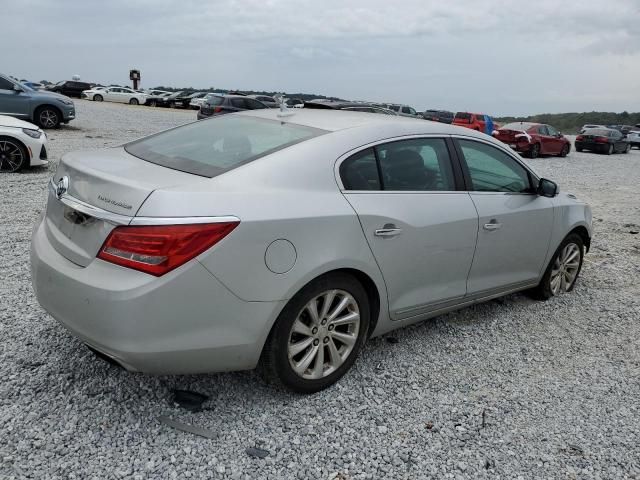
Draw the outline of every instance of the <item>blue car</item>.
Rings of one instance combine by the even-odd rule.
[[[62,123],[67,123],[75,118],[75,107],[73,101],[66,96],[51,92],[37,91],[4,75],[0,74],[0,115],[7,115],[31,122],[42,128],[56,128]]]

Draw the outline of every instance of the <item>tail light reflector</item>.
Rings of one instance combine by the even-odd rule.
[[[596,137],[595,140],[596,143],[608,143],[609,141],[608,137]]]
[[[115,228],[106,239],[97,257],[105,261],[136,270],[156,276],[161,276],[180,266],[213,246],[235,229],[239,222],[227,222],[223,223],[150,226],[120,226]]]
[[[579,135],[576,137],[576,141],[581,141],[585,138],[581,135]]]
[[[215,112],[213,113],[218,113],[222,112],[223,108],[223,107],[218,106],[216,107],[215,107],[213,111]]]

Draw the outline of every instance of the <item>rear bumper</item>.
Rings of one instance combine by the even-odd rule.
[[[38,300],[42,307],[71,332],[88,345],[112,358],[129,370],[158,374],[198,373],[250,369],[257,365],[267,334],[285,302],[246,302],[235,296],[197,261],[192,261],[162,277],[158,278],[95,259],[86,267],[80,267],[60,255],[49,242],[42,223],[38,222],[33,233],[31,247],[31,265],[33,286]]]
[[[602,153],[607,151],[609,147],[609,144],[598,143],[592,142],[581,142],[575,141],[575,149],[580,149],[587,150],[595,152],[600,152]]]

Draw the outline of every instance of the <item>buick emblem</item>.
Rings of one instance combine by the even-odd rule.
[[[56,196],[59,200],[66,193],[67,193],[69,186],[69,177],[67,176],[63,176],[58,182],[56,186]]]

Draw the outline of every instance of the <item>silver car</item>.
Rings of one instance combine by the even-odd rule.
[[[169,130],[119,147],[64,155],[50,184],[46,211],[34,230],[31,249],[32,281],[41,306],[92,349],[132,371],[155,373],[190,373],[250,369],[260,365],[265,377],[299,392],[314,392],[335,383],[351,366],[366,339],[439,314],[524,289],[543,299],[573,290],[592,236],[591,208],[549,181],[540,178],[515,154],[495,139],[465,128],[393,116],[326,110],[279,111],[264,109],[217,117]]]

